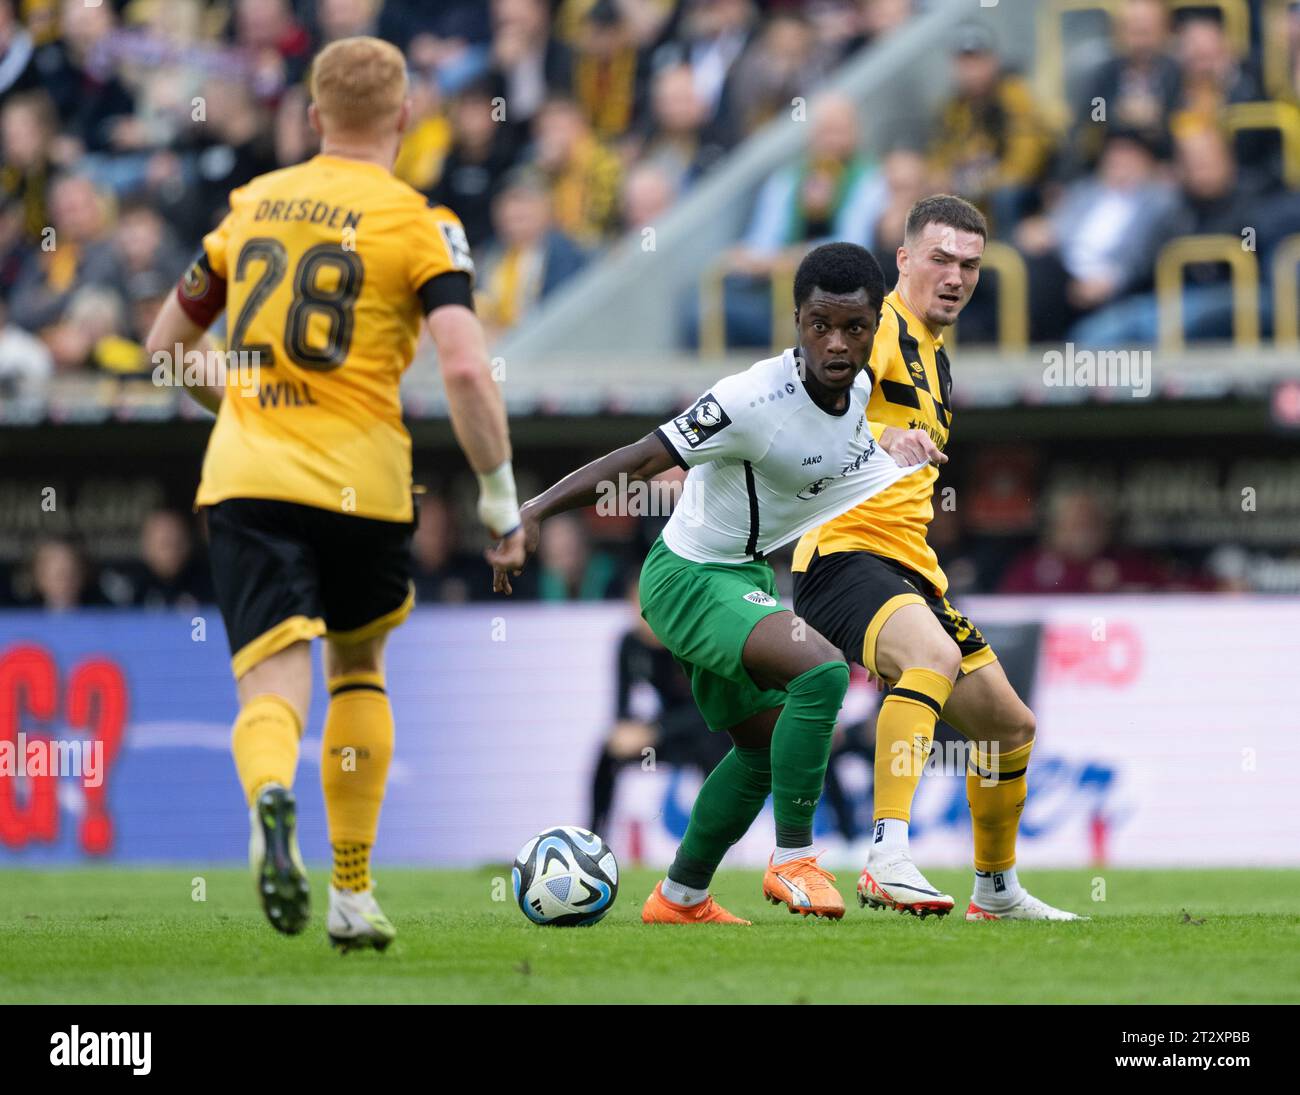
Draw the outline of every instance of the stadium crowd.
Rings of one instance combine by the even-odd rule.
[[[1248,49],[1239,52],[1217,6],[1172,5],[1162,0],[1120,0],[1109,38],[1071,33],[1061,74],[1067,117],[1035,97],[1026,76],[1008,67],[986,25],[964,24],[952,37],[951,90],[933,113],[890,128],[879,156],[863,149],[856,102],[818,92],[840,63],[914,15],[914,0],[591,0],[229,0],[116,1],[0,0],[0,383],[8,393],[37,390],[49,376],[74,371],[140,372],[143,330],[204,232],[220,220],[228,192],[256,175],[313,155],[315,139],[306,123],[305,67],[316,48],[340,37],[374,32],[400,45],[409,59],[416,113],[395,169],[405,181],[456,210],[480,259],[479,307],[491,333],[510,328],[621,233],[654,222],[733,148],[798,99],[813,99],[806,154],[767,180],[727,261],[727,337],[735,345],[768,345],[771,332],[766,277],[814,243],[831,237],[862,242],[889,262],[909,203],[920,194],[948,189],[976,201],[1029,265],[1031,339],[1105,343],[1150,340],[1155,334],[1154,267],[1160,245],[1179,234],[1253,231],[1263,273],[1279,240],[1300,229],[1300,193],[1288,188],[1283,134],[1265,129],[1228,130],[1224,110],[1234,104],[1297,97],[1300,18],[1291,4],[1281,26],[1268,26],[1265,5],[1254,1]],[[1190,337],[1228,337],[1230,313],[1226,266],[1205,262],[1192,268],[1185,309]],[[1281,35],[1290,61],[1284,86],[1264,87],[1263,39]],[[994,293],[977,296],[962,324],[964,341],[991,337]],[[687,314],[682,337],[693,343],[698,322]]]
[[[228,192],[259,174],[313,155],[304,78],[313,52],[338,38],[373,32],[398,44],[408,58],[415,114],[395,169],[401,178],[460,215],[478,261],[477,306],[491,335],[508,330],[623,233],[654,222],[751,134],[804,97],[811,103],[806,151],[759,188],[742,235],[725,257],[726,336],[736,347],[771,344],[769,275],[828,237],[865,243],[890,268],[908,207],[922,195],[946,189],[974,200],[988,213],[994,237],[1018,249],[1029,270],[1031,339],[1102,344],[1149,340],[1155,335],[1154,266],[1160,245],[1179,234],[1252,230],[1263,274],[1280,239],[1300,229],[1300,193],[1289,186],[1284,142],[1275,131],[1228,131],[1224,110],[1234,103],[1295,100],[1300,92],[1300,7],[1251,2],[1247,48],[1238,50],[1218,6],[1118,0],[1109,32],[1069,35],[1060,75],[1066,116],[1039,100],[984,24],[963,24],[951,36],[951,89],[931,115],[892,126],[881,149],[864,148],[859,103],[824,89],[839,65],[925,8],[919,0],[221,0],[0,0],[0,398],[40,393],[56,375],[148,375],[142,336],[205,232],[222,217]],[[191,559],[195,531],[173,514],[147,529],[139,567],[96,573],[74,541],[45,540],[5,584],[0,601],[47,605],[177,603],[206,596],[201,567],[157,559],[151,536]],[[1063,558],[1052,516],[1039,543],[963,555],[961,529],[951,529],[954,569],[978,589],[1231,588],[1234,579],[1157,560],[1109,557],[1106,536],[1084,537],[1084,559]],[[609,550],[578,517],[550,525],[541,564],[522,592],[548,598],[619,597],[644,533],[625,534]],[[428,498],[418,541],[424,599],[458,600],[487,594],[446,499]],[[1190,337],[1227,338],[1232,310],[1226,267],[1208,262],[1191,267],[1183,308]],[[994,337],[995,296],[990,285],[962,315],[962,342]],[[1286,67],[1265,65],[1264,42],[1284,43]],[[698,339],[698,316],[683,308],[683,344]],[[1043,514],[1073,510],[1044,497]]]

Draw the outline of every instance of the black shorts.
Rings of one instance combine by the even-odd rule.
[[[215,594],[226,628],[236,679],[266,658],[297,641],[313,639],[323,634],[338,642],[358,642],[379,635],[403,622],[413,608],[410,544],[416,522],[392,522],[359,517],[300,504],[274,500],[236,498],[207,507],[208,536]]]
[[[862,551],[846,551],[823,555],[815,551],[805,572],[794,573],[794,612],[841,650],[848,661],[860,663],[875,674],[875,645],[879,632],[894,611],[909,603],[926,604],[961,650],[961,671],[968,674],[997,658],[977,627],[936,592],[931,582],[916,571],[892,559]]]

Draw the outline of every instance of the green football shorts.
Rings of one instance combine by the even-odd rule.
[[[756,685],[742,663],[743,648],[754,626],[764,617],[785,610],[777,600],[774,572],[766,562],[735,564],[705,564],[689,561],[673,553],[660,538],[654,543],[641,570],[639,590],[642,617],[687,673],[697,705],[711,730],[723,732],[759,712],[786,704],[784,690],[764,690]]]

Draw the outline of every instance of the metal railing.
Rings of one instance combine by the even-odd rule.
[[[1273,294],[1273,332],[1275,345],[1279,347],[1295,347],[1300,345],[1300,243],[1300,233],[1283,238],[1275,251],[1272,268]]]
[[[1184,348],[1183,311],[1183,276],[1186,266],[1205,262],[1224,263],[1229,267],[1232,287],[1233,339],[1237,348],[1256,348],[1259,343],[1259,272],[1254,253],[1244,249],[1241,237],[1230,235],[1205,235],[1174,238],[1162,248],[1157,258],[1155,275],[1158,316],[1158,346],[1163,351],[1179,351]]]

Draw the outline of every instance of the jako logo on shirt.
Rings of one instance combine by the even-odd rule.
[[[757,605],[766,606],[776,605],[777,601],[769,595],[759,590],[756,590],[744,595],[744,599]]]

